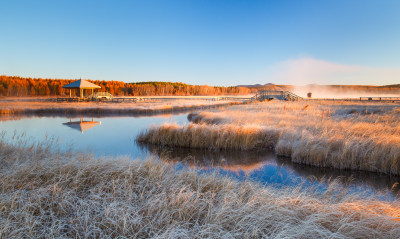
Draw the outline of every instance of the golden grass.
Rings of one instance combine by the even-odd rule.
[[[360,199],[356,195],[337,190],[334,183],[323,195],[312,190],[302,191],[298,188],[276,188],[251,182],[238,182],[228,178],[216,175],[199,175],[195,172],[181,171],[151,159],[143,161],[120,158],[96,158],[85,154],[59,153],[55,154],[51,152],[53,146],[45,141],[40,144],[30,144],[17,139],[13,146],[0,140],[0,238],[40,237],[107,238],[123,237],[144,238],[265,238],[400,238],[400,202],[387,202],[372,198]]]
[[[193,110],[222,107],[230,105],[241,104],[240,102],[222,101],[192,100],[178,99],[176,100],[157,100],[134,103],[115,103],[93,102],[67,103],[62,103],[38,101],[0,101],[0,117],[9,116],[79,116],[89,116],[126,115],[140,115],[179,112]]]
[[[183,127],[176,124],[170,124],[166,123],[160,127],[154,127],[139,134],[137,140],[140,142],[172,146],[196,148],[221,149],[249,150],[259,148],[271,148],[277,140],[279,135],[275,134],[273,129],[269,130],[254,126],[219,125],[221,126],[211,125],[200,124],[202,125],[193,124]]]
[[[322,102],[274,102],[235,106],[221,111],[193,113],[188,117],[193,123],[186,126],[164,125],[147,130],[137,137],[139,141],[172,146],[202,148],[239,149],[243,150],[256,149],[268,149],[273,147],[278,155],[289,157],[295,162],[322,167],[330,167],[345,169],[361,170],[400,175],[400,106],[395,104],[375,104]]]

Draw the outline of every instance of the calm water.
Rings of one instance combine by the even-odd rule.
[[[71,118],[55,117],[25,118],[0,122],[0,131],[6,131],[10,139],[13,134],[20,134],[24,133],[29,140],[39,141],[49,137],[58,141],[61,149],[71,149],[79,151],[88,151],[98,156],[106,155],[111,156],[129,155],[133,158],[145,158],[152,156],[158,158],[163,155],[164,162],[176,164],[181,169],[195,169],[202,173],[217,172],[242,180],[251,180],[280,187],[288,185],[300,185],[304,188],[316,186],[323,191],[328,187],[325,181],[337,179],[339,186],[358,193],[368,195],[372,194],[388,200],[397,200],[398,188],[392,186],[400,181],[399,177],[392,177],[372,173],[343,171],[328,169],[323,169],[290,163],[289,159],[276,157],[272,152],[266,152],[252,151],[248,152],[232,151],[212,151],[161,147],[154,145],[137,144],[135,140],[137,134],[153,125],[167,123],[187,124],[187,113],[178,115],[167,115],[143,117],[117,117],[95,118]]]

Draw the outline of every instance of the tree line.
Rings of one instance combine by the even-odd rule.
[[[220,87],[204,85],[190,85],[178,82],[145,82],[127,83],[120,81],[112,81],[88,80],[88,81],[100,86],[102,88],[95,91],[108,92],[113,95],[118,96],[173,96],[171,95],[186,96],[214,95],[237,94],[246,94],[251,93],[251,90],[245,87]],[[69,89],[62,88],[62,86],[66,85],[76,80],[77,79],[53,79],[29,78],[14,76],[10,76],[0,75],[0,96],[15,96],[19,97],[28,96],[69,96]],[[74,89],[71,94],[75,97],[78,92]]]

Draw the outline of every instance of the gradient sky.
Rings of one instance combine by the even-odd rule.
[[[245,1],[195,0],[91,1],[39,1],[0,0],[0,75],[15,75],[29,77],[56,78],[86,78],[100,80],[119,80],[127,82],[148,81],[175,81],[193,84],[228,85],[265,83],[286,84],[400,84],[400,1],[341,0],[321,1]]]

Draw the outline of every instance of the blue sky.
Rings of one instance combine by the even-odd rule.
[[[0,74],[48,78],[87,78],[101,80],[119,80],[127,82],[146,81],[175,81],[193,84],[228,85],[265,83],[288,84],[372,84],[379,85],[400,83],[400,1],[339,0],[331,1],[246,1],[193,0],[100,1],[35,1],[1,0],[0,5]]]

